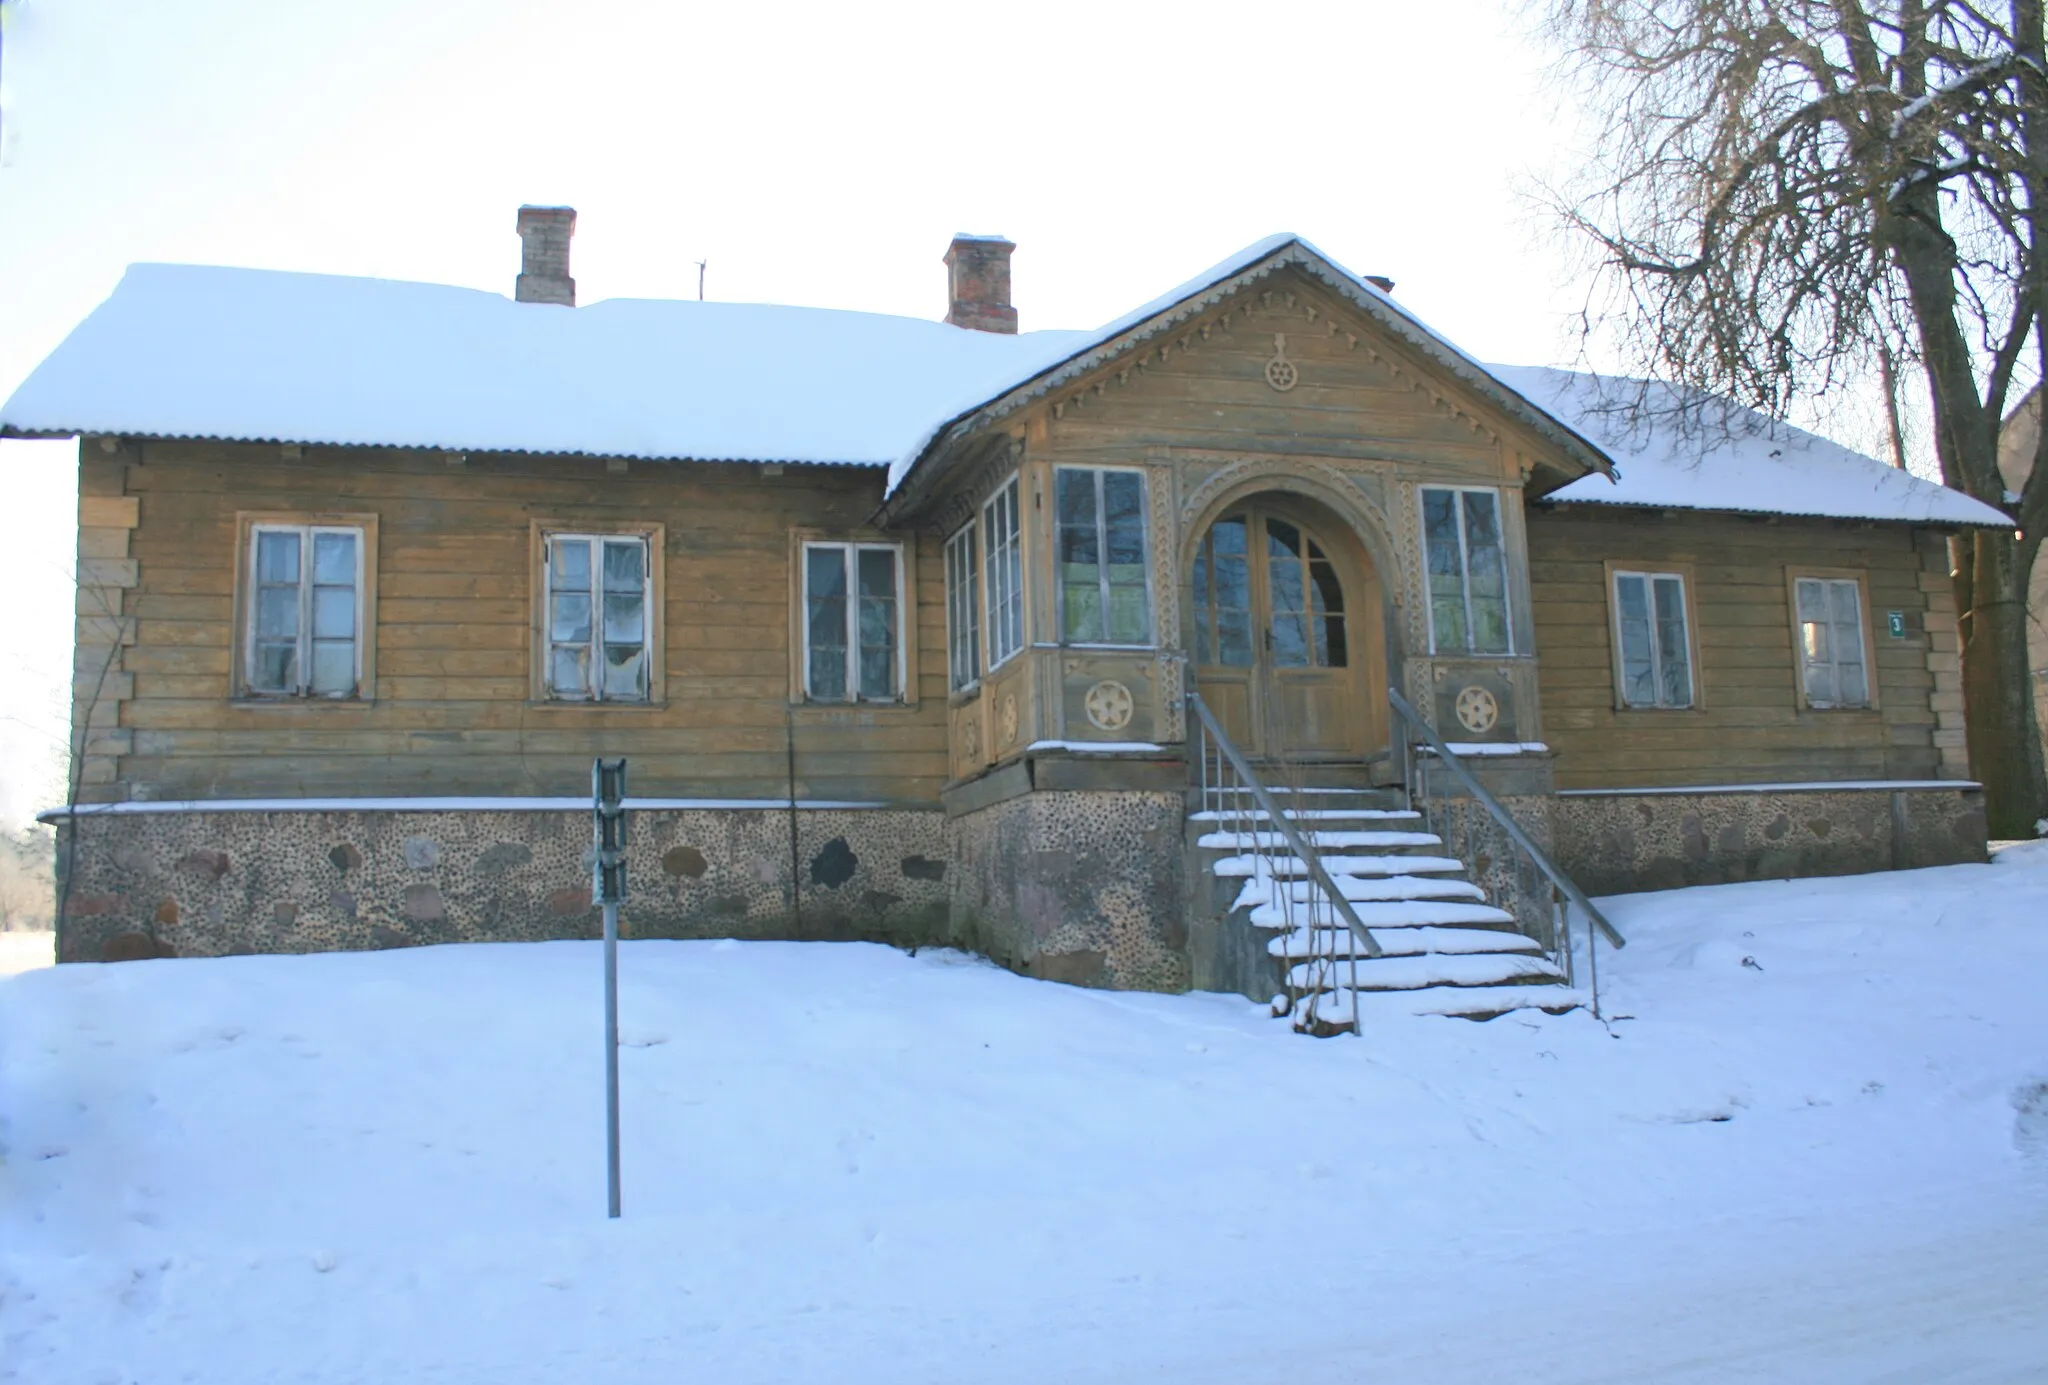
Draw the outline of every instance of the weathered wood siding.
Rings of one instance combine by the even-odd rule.
[[[1544,737],[1555,753],[1559,789],[1962,777],[1961,701],[1954,614],[1941,538],[1899,526],[1604,508],[1535,505],[1528,524]],[[1698,656],[1696,708],[1688,710],[1617,710],[1605,562],[1640,568],[1685,564]],[[1861,570],[1873,628],[1870,654],[1878,706],[1863,710],[1807,710],[1800,706],[1794,662],[1794,627],[1787,587],[1787,567]],[[1887,635],[1885,612],[1906,612],[1906,638]]]
[[[943,572],[939,550],[908,535],[878,535],[864,527],[880,501],[881,473],[861,468],[633,463],[621,473],[598,459],[480,455],[453,466],[437,452],[309,448],[299,457],[275,446],[127,442],[114,457],[82,442],[86,499],[132,496],[138,508],[127,551],[136,580],[118,590],[128,643],[119,657],[118,759],[104,758],[86,799],[419,794],[550,795],[587,793],[592,755],[629,754],[635,795],[770,798],[788,793],[788,729],[795,729],[797,792],[804,797],[934,802],[945,774]],[[374,702],[239,703],[231,698],[237,512],[320,511],[377,515]],[[599,526],[649,524],[664,526],[666,705],[652,707],[539,704],[531,698],[531,524],[534,518]],[[792,534],[900,539],[910,551],[915,705],[858,707],[789,706],[792,681]]]

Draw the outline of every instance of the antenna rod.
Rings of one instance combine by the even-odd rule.
[[[704,301],[705,293],[705,273],[708,260],[700,260],[695,262],[699,270],[698,301]]]

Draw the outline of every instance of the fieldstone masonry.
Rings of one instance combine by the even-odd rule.
[[[59,832],[60,859],[79,862],[64,881],[59,961],[380,948],[463,941],[519,941],[597,936],[599,913],[590,903],[590,814],[576,811],[290,811],[84,813]],[[800,810],[793,853],[788,809],[634,810],[623,926],[628,937],[873,940],[910,947],[949,941],[945,818],[935,810]]]

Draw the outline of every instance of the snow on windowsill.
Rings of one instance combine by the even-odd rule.
[[[1041,740],[1032,743],[1026,747],[1026,752],[1053,751],[1064,751],[1074,753],[1114,754],[1121,753],[1164,753],[1168,747],[1148,742],[1081,742],[1058,740]]]
[[[1540,742],[1446,742],[1447,747],[1453,754],[1461,757],[1472,756],[1500,756],[1549,753],[1549,746]],[[1430,747],[1420,747],[1432,754]]]
[[[47,809],[37,815],[37,821],[49,823],[69,817],[190,812],[436,812],[459,811],[583,811],[592,807],[589,797],[397,797],[135,801],[76,805]],[[625,808],[638,811],[711,810],[752,810],[787,811],[793,805],[786,799],[655,798],[628,797]],[[878,801],[797,800],[793,806],[802,810],[872,810],[888,806]]]
[[[1557,796],[1591,797],[1612,796],[1662,796],[1708,794],[1750,794],[1839,791],[1979,790],[1983,787],[1976,781],[1956,780],[1902,780],[1898,781],[1821,781],[1781,783],[1574,789],[1556,790]]]

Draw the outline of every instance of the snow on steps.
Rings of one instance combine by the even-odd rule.
[[[1280,932],[1267,943],[1267,952],[1285,964],[1286,993],[1276,998],[1275,1014],[1294,1014],[1297,1029],[1323,1036],[1350,1029],[1355,1006],[1368,1021],[1375,1015],[1426,1014],[1487,1018],[1523,1008],[1561,1013],[1585,1002],[1535,940],[1520,932],[1512,915],[1491,905],[1455,857],[1420,854],[1443,842],[1419,828],[1419,815],[1403,809],[1313,807],[1330,801],[1287,795],[1280,812],[1320,851],[1323,867],[1381,950],[1379,956],[1366,956],[1297,857],[1256,853],[1286,850],[1284,836],[1270,828],[1273,815],[1261,810],[1199,812],[1190,818],[1203,826],[1228,824],[1251,829],[1205,831],[1197,845],[1226,854],[1212,862],[1216,877],[1243,881],[1232,910],[1243,910],[1251,926]]]

